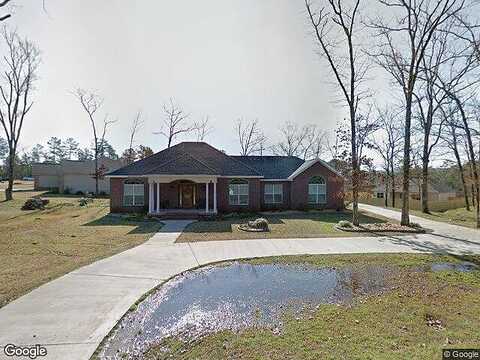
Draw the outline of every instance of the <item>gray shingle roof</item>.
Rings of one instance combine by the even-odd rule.
[[[187,175],[199,174],[204,175],[235,176],[262,176],[255,169],[233,157],[226,154],[203,142],[183,142],[138,161],[110,173],[107,175],[114,176],[135,176],[160,174]]]
[[[265,177],[265,179],[286,179],[300,167],[305,161],[297,157],[291,156],[231,156],[231,157],[239,160],[254,169]]]

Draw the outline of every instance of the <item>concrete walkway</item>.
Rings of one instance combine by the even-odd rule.
[[[11,343],[16,345],[29,344],[45,344],[49,355],[41,359],[75,360],[80,359],[87,360],[110,330],[135,301],[143,294],[167,279],[190,268],[216,261],[248,257],[256,257],[280,255],[348,253],[445,251],[457,253],[480,254],[480,232],[433,222],[424,225],[435,229],[434,234],[398,236],[302,239],[269,239],[224,241],[189,243],[173,243],[179,234],[191,221],[166,221],[162,230],[142,245],[76,270],[38,288],[0,309],[0,359],[9,359],[3,353],[3,345]],[[396,217],[398,213],[373,207],[364,209],[386,216]],[[424,220],[413,219],[419,223]]]
[[[429,234],[420,235],[421,243],[416,245],[428,251],[442,251],[456,253],[468,253],[475,250],[480,243],[480,230],[431,220],[416,216],[410,216],[410,221],[417,223],[429,230]],[[380,207],[364,204],[359,204],[359,209],[400,221],[401,217],[401,212],[396,210],[387,209]]]

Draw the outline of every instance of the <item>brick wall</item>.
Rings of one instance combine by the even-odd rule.
[[[264,210],[282,210],[289,209],[290,207],[291,196],[290,193],[291,182],[287,181],[283,182],[273,182],[261,181],[261,208]],[[265,199],[264,195],[265,191],[265,185],[270,183],[279,184],[279,183],[283,185],[283,203],[269,204],[265,203]]]
[[[259,211],[261,208],[261,184],[260,179],[256,178],[243,179],[249,182],[249,205],[229,205],[229,193],[228,189],[231,178],[218,178],[217,189],[217,203],[219,212],[231,212],[254,211]],[[212,194],[212,190],[210,190],[210,194]]]
[[[230,212],[253,211],[276,209],[305,209],[313,207],[320,208],[343,209],[343,179],[321,164],[317,163],[298,176],[291,182],[283,182],[283,204],[264,204],[264,189],[266,182],[262,182],[256,178],[248,178],[249,188],[249,205],[229,205],[228,187],[232,178],[219,178],[217,185],[217,203],[219,212]],[[111,192],[110,199],[110,209],[111,213],[130,212],[147,212],[149,198],[148,194],[149,188],[146,178],[136,179],[144,183],[145,193],[145,205],[141,207],[123,206],[123,185],[126,178],[110,178],[110,185]],[[308,182],[312,176],[321,176],[325,178],[327,185],[327,204],[312,205],[308,204]],[[174,208],[178,206],[178,183],[161,184],[160,195],[162,207]],[[196,183],[197,208],[203,208],[205,203],[205,185]],[[209,186],[209,208],[213,211],[213,184]]]
[[[294,179],[294,180],[291,184],[291,205],[293,209],[319,208],[338,209],[343,209],[344,205],[344,201],[343,197],[344,191],[344,179],[319,163],[316,163]],[[315,205],[308,204],[308,184],[311,177],[314,176],[322,176],[326,181],[327,203]]]
[[[123,185],[126,178],[110,178],[110,212],[115,213],[140,212],[148,212],[148,202],[149,200],[147,179],[144,178],[134,179],[129,178],[129,180],[136,180],[144,182],[144,188],[145,190],[144,195],[145,197],[144,206],[123,206]]]

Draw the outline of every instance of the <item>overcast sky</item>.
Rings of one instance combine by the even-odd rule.
[[[162,116],[162,104],[171,97],[197,120],[208,114],[211,118],[215,129],[207,139],[211,144],[230,153],[238,153],[239,148],[234,129],[237,118],[258,119],[267,136],[274,142],[281,124],[288,120],[301,124],[314,123],[330,131],[345,115],[345,109],[333,103],[336,98],[328,67],[315,53],[302,0],[186,0],[182,1],[152,0],[131,1],[119,0],[47,0],[47,13],[43,12],[40,0],[24,0],[8,24],[18,28],[19,33],[32,39],[42,51],[42,61],[33,110],[25,123],[22,143],[27,149],[36,143],[45,143],[51,135],[63,138],[72,136],[86,146],[91,140],[91,127],[77,100],[68,92],[77,87],[95,90],[106,99],[102,111],[119,120],[109,129],[108,138],[119,154],[128,146],[129,130],[133,116],[140,109],[144,112],[145,123],[137,138],[137,144],[146,144],[156,151],[165,147],[165,139],[152,133],[159,130]]]

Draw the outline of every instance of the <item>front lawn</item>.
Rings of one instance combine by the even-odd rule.
[[[474,228],[476,227],[476,217],[475,210],[473,208],[469,211],[467,211],[466,208],[462,208],[447,210],[442,212],[438,212],[432,211],[431,214],[426,214],[419,211],[411,211],[412,215],[414,215],[425,218],[431,220],[443,222],[463,226]]]
[[[266,215],[253,215],[249,217],[235,217],[212,221],[200,221],[190,224],[183,232],[177,240],[177,242],[187,242],[242,239],[273,238],[344,237],[362,235],[335,229],[335,225],[341,220],[351,221],[351,212],[347,211],[342,212],[328,211],[310,211],[308,212],[296,212],[274,213]],[[246,232],[238,229],[238,225],[258,217],[263,217],[268,220],[270,231],[257,233],[253,232]],[[386,219],[372,214],[362,213],[360,217],[360,222],[365,223],[386,222]]]
[[[82,266],[112,255],[138,245],[147,240],[160,228],[161,224],[155,221],[144,221],[137,219],[123,219],[107,215],[109,211],[109,199],[96,199],[85,207],[79,207],[78,197],[57,195],[46,196],[50,201],[45,210],[22,211],[21,207],[26,199],[41,192],[15,192],[13,201],[5,202],[3,190],[0,194],[0,307],[42,284]]]
[[[286,312],[280,332],[275,328],[251,328],[239,332],[223,331],[195,340],[185,342],[178,338],[169,338],[148,351],[145,358],[149,360],[170,359],[280,359],[441,359],[443,348],[478,348],[480,344],[480,271],[464,272],[449,270],[436,272],[418,270],[436,262],[458,262],[457,258],[446,256],[424,255],[373,255],[299,256],[251,260],[255,263],[307,263],[316,266],[353,266],[356,270],[373,264],[396,268],[389,289],[378,294],[368,295],[356,294],[353,303],[343,305],[325,304],[306,309],[301,316]],[[476,256],[468,259],[479,265],[480,257]]]

